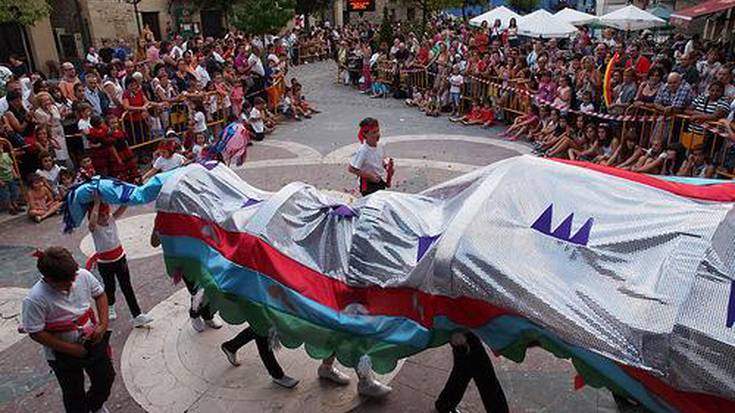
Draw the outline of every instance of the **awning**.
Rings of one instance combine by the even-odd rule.
[[[672,20],[680,19],[678,20],[689,21],[695,18],[711,14],[730,9],[735,7],[735,0],[709,0],[688,8],[677,11],[669,18]]]

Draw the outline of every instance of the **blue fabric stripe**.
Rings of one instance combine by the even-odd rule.
[[[339,312],[304,296],[267,276],[232,262],[208,245],[194,238],[182,237],[160,236],[162,245],[167,256],[192,259],[204,264],[221,290],[226,293],[232,294],[290,314],[328,328],[383,341],[389,343],[405,345],[422,349],[427,347],[431,341],[433,332],[410,319],[401,317],[362,315]],[[279,288],[285,293],[275,297],[267,294],[275,288]]]
[[[189,237],[160,236],[166,256],[192,259],[204,264],[221,290],[293,315],[333,330],[342,331],[391,343],[423,349],[429,346],[432,331],[405,317],[355,315],[338,312],[304,296],[267,276],[234,263],[223,256],[213,248],[197,239]],[[639,382],[630,376],[612,360],[584,348],[568,344],[553,334],[522,317],[505,315],[494,318],[485,325],[472,330],[487,344],[496,351],[501,351],[524,337],[528,333],[540,334],[568,352],[575,358],[581,360],[654,412],[664,413],[674,411],[653,395]],[[443,316],[434,318],[434,329],[450,331],[465,329]],[[266,292],[275,287],[283,290],[286,300],[275,299]]]

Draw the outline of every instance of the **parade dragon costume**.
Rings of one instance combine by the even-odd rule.
[[[416,194],[381,191],[348,205],[304,183],[292,183],[273,193],[250,187],[222,163],[196,163],[158,176],[140,187],[98,177],[72,190],[67,198],[66,229],[81,225],[87,205],[97,191],[108,204],[156,202],[156,224],[169,276],[193,279],[205,288],[207,297],[228,323],[248,323],[261,334],[276,332],[283,345],[294,348],[303,344],[311,357],[322,358],[334,353],[345,366],[355,366],[367,357],[379,374],[393,370],[398,360],[447,342],[453,330],[471,330],[497,353],[520,363],[528,346],[540,346],[558,357],[571,359],[579,374],[575,384],[605,386],[655,412],[735,412],[735,290],[735,185],[676,182],[606,167],[523,156],[501,161]]]

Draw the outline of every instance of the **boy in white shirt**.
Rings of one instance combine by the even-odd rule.
[[[362,144],[353,157],[348,168],[349,172],[358,176],[360,185],[360,191],[363,196],[366,196],[377,191],[390,187],[394,171],[394,166],[392,158],[385,160],[385,151],[383,146],[379,145],[380,133],[379,124],[376,119],[369,117],[360,122],[360,128],[359,137]]]
[[[43,251],[36,251],[37,265],[42,277],[31,289],[22,304],[22,328],[35,341],[44,346],[46,359],[54,372],[61,388],[64,407],[67,412],[108,412],[104,405],[109,396],[116,375],[109,355],[108,308],[107,299],[101,284],[88,270],[80,269],[69,251],[61,247],[51,247]],[[84,372],[89,376],[91,384],[85,393]],[[97,311],[97,317],[92,307],[93,301]]]
[[[452,102],[453,108],[453,112],[452,116],[458,116],[461,100],[461,88],[464,82],[464,77],[460,74],[460,70],[459,66],[455,65],[453,69],[452,73],[449,78],[450,88],[450,97]]]

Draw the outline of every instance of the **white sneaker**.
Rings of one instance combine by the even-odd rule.
[[[145,313],[141,313],[132,320],[133,327],[136,328],[142,327],[147,325],[151,323],[154,319],[153,317]]]
[[[204,321],[201,317],[197,317],[195,318],[190,318],[191,322],[191,324],[194,330],[200,333],[204,331],[206,329],[206,325]]]
[[[374,379],[368,379],[364,380],[359,380],[357,387],[358,393],[363,396],[374,398],[381,398],[387,396],[393,389],[389,386],[385,385]]]
[[[219,329],[223,327],[223,322],[219,321],[216,317],[210,320],[204,320],[205,324],[210,328],[215,329]]]
[[[104,404],[98,409],[93,413],[110,413],[110,412]]]
[[[321,364],[317,371],[319,378],[332,381],[333,382],[340,385],[348,385],[350,382],[350,377],[346,374],[337,369],[334,365]]]
[[[273,378],[272,381],[277,384],[281,386],[289,389],[295,387],[299,382],[299,380],[293,378],[286,375],[285,374],[282,378],[278,379]]]
[[[108,311],[108,318],[110,321],[115,320],[116,320],[117,316],[116,311],[113,305],[110,305]]]

